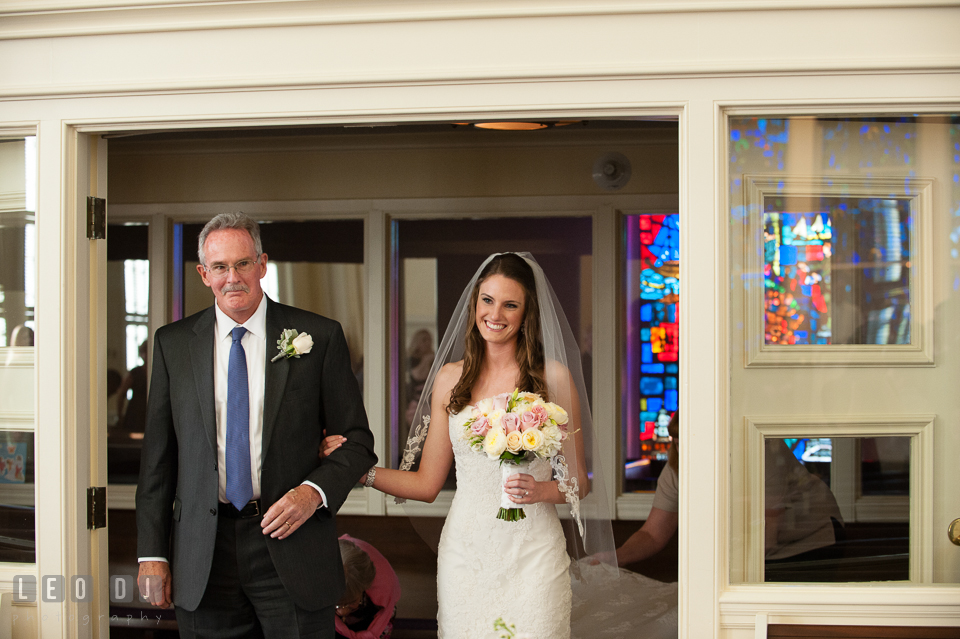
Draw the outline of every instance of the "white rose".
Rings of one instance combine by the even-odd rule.
[[[494,410],[487,414],[488,419],[492,427],[495,428],[502,429],[501,420],[506,411],[500,410]]]
[[[533,428],[522,433],[522,446],[524,450],[532,451],[536,451],[544,444],[544,438],[540,430]]]
[[[296,355],[308,354],[312,349],[313,345],[313,339],[308,333],[303,332],[293,339],[292,344]]]
[[[506,435],[502,429],[498,428],[491,428],[484,439],[483,446],[484,452],[492,459],[497,459],[506,450],[507,440]]]
[[[515,454],[523,449],[523,440],[521,431],[517,430],[510,433],[506,436],[506,449]]]
[[[484,415],[489,415],[493,408],[493,403],[491,398],[487,398],[479,401],[476,405],[477,409]]]
[[[544,406],[547,410],[549,417],[558,424],[566,424],[568,420],[568,416],[565,410],[561,407],[552,403],[548,403]]]

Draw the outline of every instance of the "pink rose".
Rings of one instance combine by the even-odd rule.
[[[484,416],[481,416],[473,422],[470,427],[472,435],[481,436],[485,436],[491,427],[488,419]]]
[[[538,425],[546,423],[549,419],[549,415],[547,411],[544,406],[540,405],[536,405],[532,407],[531,412],[535,414],[538,421]]]
[[[501,419],[501,424],[504,429],[505,433],[509,434],[520,429],[520,421],[517,415],[513,413],[505,413]]]
[[[508,402],[509,394],[502,394],[494,397],[493,400],[493,409],[496,410],[506,411]]]
[[[523,413],[520,418],[520,427],[521,431],[525,432],[529,430],[537,428],[540,424],[537,416],[535,412],[531,410]]]

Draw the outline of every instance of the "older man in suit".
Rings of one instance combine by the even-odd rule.
[[[336,321],[268,300],[259,283],[267,270],[267,255],[262,251],[258,224],[241,213],[218,215],[205,226],[199,238],[199,275],[215,295],[216,305],[156,331],[147,421],[137,495],[138,548],[141,590],[148,590],[155,605],[175,604],[181,637],[334,637],[334,607],[344,587],[334,516],[357,481],[376,461],[373,443],[342,329]],[[298,339],[298,353],[278,353],[273,346],[288,328],[307,335]],[[346,436],[344,445],[321,461],[318,452],[324,432]]]

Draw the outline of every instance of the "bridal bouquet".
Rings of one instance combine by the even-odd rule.
[[[552,463],[563,461],[560,455],[562,444],[568,434],[567,429],[568,415],[562,407],[544,400],[537,394],[517,390],[481,400],[472,408],[473,414],[465,421],[461,437],[469,442],[475,452],[485,454],[491,459],[500,461],[504,481],[517,470],[510,465],[519,465],[537,458],[550,459]],[[507,521],[516,521],[526,518],[522,506],[510,501],[509,495],[503,494],[497,518]]]

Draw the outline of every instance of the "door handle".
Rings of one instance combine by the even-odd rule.
[[[960,519],[954,519],[948,527],[948,537],[953,544],[960,546]]]

